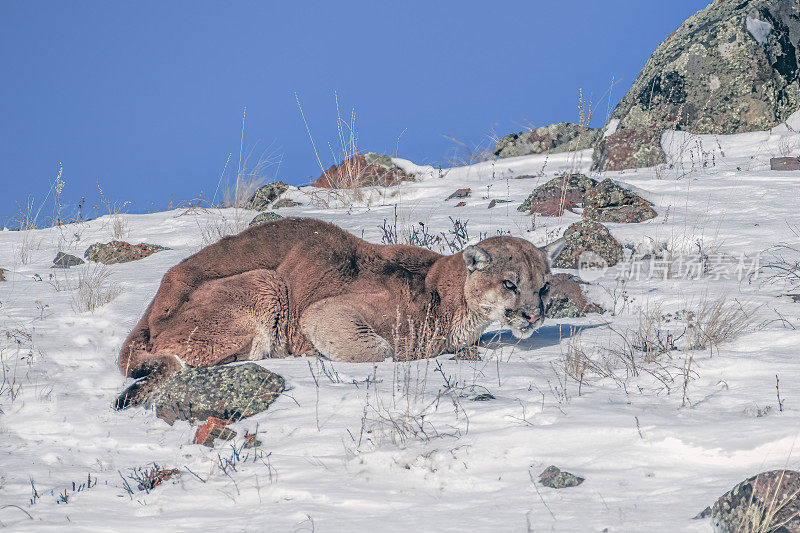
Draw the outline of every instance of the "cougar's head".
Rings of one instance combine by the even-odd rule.
[[[541,249],[523,239],[505,236],[499,236],[486,239],[477,244],[465,248],[462,253],[468,272],[465,284],[465,296],[469,310],[481,312],[489,321],[499,321],[510,327],[514,336],[521,339],[527,338],[543,323],[545,309],[549,300],[550,263],[560,252],[564,245],[563,238]]]

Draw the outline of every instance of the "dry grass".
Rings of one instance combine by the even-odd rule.
[[[379,183],[370,183],[365,174],[365,170],[354,158],[362,154],[358,147],[359,140],[357,131],[355,109],[351,110],[348,120],[342,117],[337,93],[335,94],[336,122],[338,145],[335,149],[329,142],[328,147],[333,161],[339,164],[340,172],[336,180],[336,188],[322,188],[315,190],[301,190],[309,199],[310,203],[317,207],[328,208],[336,205],[347,206],[359,203],[371,203],[384,201],[389,194],[385,189],[374,192],[365,191],[365,187],[376,187]],[[322,162],[298,96],[295,94],[297,104],[316,158],[319,168],[323,175],[328,171]]]
[[[31,384],[35,374],[46,379],[46,367],[42,352],[35,347],[32,334],[23,326],[17,326],[3,331],[0,335],[0,408],[4,402],[3,398],[7,398],[9,402],[14,402],[21,394],[26,384]],[[47,380],[43,379],[41,384],[35,385],[40,387],[38,395],[42,401],[47,398],[52,389]]]
[[[127,220],[125,216],[124,209],[132,202],[126,201],[121,203],[113,203],[105,196],[99,181],[97,184],[101,202],[105,207],[109,217],[111,230],[111,235],[114,240],[123,240],[130,234],[130,228]]]
[[[492,161],[496,159],[493,151],[495,146],[499,140],[495,133],[488,134],[481,144],[469,144],[461,141],[450,135],[441,135],[453,143],[449,156],[446,162],[452,167],[462,167],[488,161]]]
[[[78,270],[77,283],[72,290],[72,304],[73,310],[80,313],[87,311],[91,312],[108,303],[121,293],[121,289],[117,286],[112,284],[109,279],[110,272],[104,264],[90,263]]]
[[[709,348],[715,348],[724,343],[733,340],[753,326],[756,307],[722,296],[714,300],[705,299],[698,305],[694,311],[687,312],[686,324],[687,342],[688,348],[694,350]]]
[[[201,220],[197,219],[198,228],[199,228],[203,245],[206,246],[216,243],[225,236],[234,235],[239,233],[248,227],[250,218],[246,217],[249,212],[236,208],[235,209],[221,210],[213,209],[203,210],[206,216]]]

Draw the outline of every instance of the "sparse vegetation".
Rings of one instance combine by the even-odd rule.
[[[74,312],[92,312],[98,308],[110,302],[120,294],[121,289],[110,282],[110,270],[103,264],[90,262],[78,270],[76,285],[69,287],[72,291],[72,304]]]

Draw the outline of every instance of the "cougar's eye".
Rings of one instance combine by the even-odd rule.
[[[512,282],[506,279],[503,283],[505,288],[513,292],[517,292],[517,288],[516,285]]]

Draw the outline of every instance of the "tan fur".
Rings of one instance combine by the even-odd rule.
[[[401,245],[382,246],[365,242],[331,224],[312,219],[290,218],[255,226],[235,236],[225,238],[181,262],[167,272],[154,299],[122,347],[118,366],[126,376],[145,379],[135,384],[118,399],[117,408],[143,402],[153,386],[183,366],[204,367],[239,360],[307,354],[323,355],[331,359],[356,362],[381,360],[394,355],[394,350],[418,342],[424,332],[431,349],[412,353],[433,356],[473,344],[492,321],[506,322],[517,336],[527,336],[541,323],[544,303],[540,290],[551,275],[544,252],[521,238],[493,237],[448,257],[420,248]],[[518,289],[512,292],[502,284],[509,279]]]

